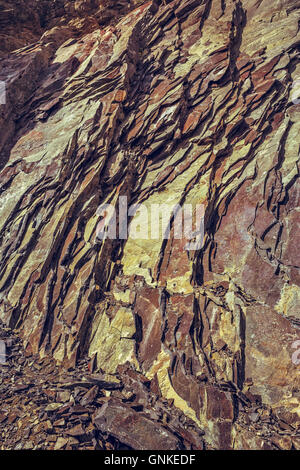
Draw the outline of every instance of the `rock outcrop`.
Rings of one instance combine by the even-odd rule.
[[[298,0],[172,0],[135,1],[67,0],[0,1],[0,81],[5,82],[5,104],[0,105],[0,318],[22,338],[26,354],[46,360],[54,359],[60,367],[75,368],[78,361],[90,358],[96,371],[121,382],[123,391],[114,392],[93,418],[96,428],[129,448],[141,448],[140,435],[145,429],[146,448],[284,449],[299,448],[300,416],[299,358],[300,322],[299,304],[300,292],[299,224],[300,42]],[[109,203],[117,208],[121,197],[127,196],[128,205],[143,204],[147,209],[156,204],[201,205],[204,209],[204,239],[202,248],[187,252],[183,247],[188,240],[177,240],[172,222],[169,239],[97,239],[98,206]],[[166,423],[156,410],[153,396],[165,403],[174,422]],[[193,423],[188,438],[179,427],[179,415]],[[141,397],[133,404],[126,397],[126,387],[140,390]],[[122,413],[124,424],[114,418]],[[134,430],[128,428],[128,422],[136,423]],[[149,437],[156,428],[155,442]]]

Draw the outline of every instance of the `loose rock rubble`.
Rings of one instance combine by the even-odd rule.
[[[6,343],[7,357],[6,363],[0,365],[0,449],[5,450],[62,450],[83,449],[87,450],[164,449],[203,449],[205,445],[203,438],[204,432],[198,428],[178,410],[172,410],[167,402],[151,392],[151,383],[144,377],[134,371],[129,365],[121,367],[117,374],[108,378],[102,373],[91,373],[91,361],[83,361],[75,368],[65,369],[57,366],[54,360],[48,357],[42,358],[26,354],[19,340],[10,329],[0,325],[0,339]]]
[[[65,369],[57,366],[54,360],[48,357],[42,358],[26,354],[18,337],[1,323],[0,330],[0,340],[5,342],[7,355],[5,363],[0,365],[0,442],[2,450],[124,450],[128,449],[143,450],[193,450],[214,449],[205,440],[205,431],[198,427],[179,410],[172,407],[173,403],[162,399],[156,380],[150,381],[145,377],[134,371],[130,364],[119,367],[116,375],[110,377],[100,372],[91,372],[93,361],[83,359],[76,368]],[[248,442],[253,442],[262,449],[300,449],[300,434],[296,426],[291,426],[285,421],[273,415],[271,410],[250,394],[246,396],[237,393],[235,399],[240,411],[236,426],[242,430],[247,430]],[[211,387],[214,404],[213,414],[219,416],[220,409],[216,409],[216,402],[223,408],[221,414],[225,417],[223,392],[215,387]]]
[[[300,59],[299,0],[158,0],[144,1],[76,0],[28,0],[0,0],[1,43],[0,80],[5,82],[6,100],[0,107],[0,319],[20,336],[25,354],[13,343],[11,352],[15,367],[1,366],[3,404],[1,413],[4,448],[26,445],[62,448],[107,446],[235,449],[298,448],[300,420],[299,351],[295,350],[300,339],[299,176],[299,101]],[[203,206],[204,242],[200,250],[184,250],[191,237],[176,239],[170,216],[170,239],[108,239],[97,241],[98,207],[108,203],[117,208],[123,196],[129,204],[143,204],[148,211],[156,204]],[[83,384],[86,361],[116,390],[89,375]],[[118,425],[120,413],[125,421]]]

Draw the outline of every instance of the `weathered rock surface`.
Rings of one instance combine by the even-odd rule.
[[[113,449],[121,445],[134,448],[191,448],[240,449],[299,448],[300,420],[299,361],[292,360],[295,342],[300,339],[299,288],[300,283],[299,232],[300,33],[299,28],[300,1],[292,0],[117,1],[36,1],[20,2],[0,1],[0,80],[6,83],[6,105],[0,105],[0,318],[22,338],[26,354],[73,368],[84,358],[91,357],[94,370],[113,377],[118,375],[123,389],[110,391],[108,403],[101,399],[94,411],[93,428],[109,437]],[[203,204],[205,236],[202,249],[187,253],[181,240],[176,239],[172,228],[170,240],[114,240],[96,241],[97,207],[104,202],[117,206],[120,196],[127,196],[129,204]],[[67,428],[53,441],[56,449],[70,447],[69,440],[85,434],[86,430],[76,427],[70,434]],[[80,398],[82,409],[97,398],[96,381],[91,380]],[[26,390],[20,388],[10,404],[11,414]],[[157,401],[169,409],[159,417]],[[115,416],[124,416],[124,424],[119,428]],[[134,403],[126,396],[133,387]],[[178,428],[184,417],[188,423]]]
[[[182,411],[172,409],[172,404],[150,389],[150,382],[146,377],[132,369],[129,364],[119,367],[115,376],[106,376],[102,374],[93,374],[93,363],[83,360],[74,368],[58,367],[54,360],[47,357],[42,359],[37,355],[29,355],[22,348],[19,340],[10,329],[0,325],[0,339],[7,344],[7,362],[0,370],[0,395],[1,399],[0,418],[0,450],[65,450],[82,449],[86,450],[165,449],[192,449],[201,450],[209,445],[203,439],[204,432],[190,419],[185,416]]]

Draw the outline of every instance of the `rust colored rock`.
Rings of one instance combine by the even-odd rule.
[[[300,352],[299,163],[300,108],[299,7],[297,0],[225,0],[119,0],[0,0],[0,393],[0,434],[4,448],[91,449],[203,449],[290,449],[297,446],[300,420],[299,371]],[[130,209],[127,234],[124,215],[116,214],[116,236],[99,236],[108,216],[98,213],[106,203],[118,209],[124,196]],[[178,235],[178,215],[185,206],[185,222],[193,222],[200,206],[202,226]],[[37,421],[22,416],[20,402]],[[201,245],[195,243],[203,227]],[[149,230],[140,235],[148,220]],[[97,431],[91,417],[96,415]]]
[[[123,443],[136,450],[176,450],[181,448],[180,442],[171,433],[161,426],[152,422],[146,417],[121,403],[115,402],[111,402],[102,406],[100,413],[97,413],[94,419],[97,428],[102,432],[107,432],[111,434]]]

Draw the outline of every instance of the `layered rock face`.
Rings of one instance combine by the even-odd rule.
[[[300,335],[299,292],[300,279],[299,232],[300,35],[299,30],[299,0],[274,0],[98,1],[8,1],[0,2],[1,45],[0,79],[6,85],[6,103],[0,106],[1,197],[0,218],[0,318],[21,336],[28,354],[49,355],[68,368],[84,357],[92,358],[96,368],[112,378],[126,368],[172,406],[175,414],[179,411],[205,432],[205,445],[217,449],[297,448],[300,427],[299,346]],[[100,204],[119,205],[120,197],[127,197],[128,205],[142,204],[149,209],[157,204],[204,206],[204,239],[202,248],[188,252],[183,248],[187,240],[177,240],[172,223],[169,239],[96,239]],[[129,419],[136,411],[127,404],[122,413],[122,400],[104,406],[96,420],[100,429],[121,440],[133,430],[120,431],[115,420],[120,413]],[[156,427],[146,413],[141,428],[150,435]],[[177,447],[162,434],[160,446]],[[139,448],[138,438],[126,445]]]

